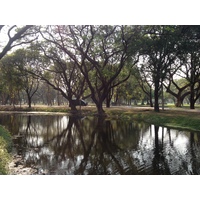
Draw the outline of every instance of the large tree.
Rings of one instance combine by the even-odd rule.
[[[180,40],[179,41],[179,52],[178,56],[182,65],[179,71],[180,71],[179,76],[186,79],[189,84],[190,91],[189,95],[190,105],[190,109],[194,109],[195,107],[195,103],[200,96],[200,26],[182,26],[182,36]]]
[[[135,59],[136,52],[136,48],[134,49],[136,40],[139,33],[137,27],[119,26],[50,26],[41,28],[41,33],[44,39],[50,42],[55,45],[55,47],[61,50],[71,58],[78,67],[84,77],[91,92],[91,97],[95,104],[97,108],[100,115],[104,114],[103,105],[104,100],[106,99],[112,88],[113,88],[127,80],[130,75],[130,73],[127,74],[127,76],[120,80],[116,81],[117,78],[122,70],[125,66],[130,67],[137,62],[137,58]],[[134,58],[132,62],[130,62],[130,58]],[[132,47],[132,51],[130,51],[130,47]]]
[[[144,29],[144,37],[142,49],[141,54],[143,58],[141,66],[144,73],[148,74],[148,77],[149,75],[154,86],[154,111],[159,112],[159,95],[161,94],[162,84],[163,82],[166,78],[169,72],[169,71],[173,70],[172,67],[174,67],[173,63],[174,63],[176,59],[177,49],[177,40],[179,33],[179,29],[175,26],[146,26]]]

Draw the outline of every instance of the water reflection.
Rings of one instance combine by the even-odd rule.
[[[49,174],[200,174],[200,138],[199,133],[174,130],[168,128],[160,127],[139,122],[116,120],[109,120],[105,118],[91,117],[79,118],[70,116],[30,115],[16,115],[0,115],[0,124],[4,125],[13,133],[16,152],[22,155],[27,166],[33,165]]]

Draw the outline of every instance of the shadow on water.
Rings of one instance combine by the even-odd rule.
[[[81,118],[69,116],[37,115],[21,115],[0,115],[0,123],[8,128],[13,135],[13,141],[15,145],[15,150],[17,154],[22,155],[25,162],[26,166],[34,166],[39,169],[38,174],[41,170],[47,174],[125,174],[200,174],[200,138],[199,133],[181,131],[153,125],[149,125],[141,122],[117,120],[112,120],[102,117],[89,117]]]

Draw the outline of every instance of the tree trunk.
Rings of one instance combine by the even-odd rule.
[[[149,98],[150,102],[150,107],[151,107],[155,106],[153,105],[152,96],[152,89],[150,88]]]
[[[164,110],[164,98],[163,89],[163,85],[161,86],[161,90],[162,102],[162,110]]]
[[[191,101],[190,99],[190,109],[195,109],[195,102],[193,98]]]
[[[142,99],[141,105],[145,105],[144,104],[145,99]]]
[[[195,104],[194,95],[195,97],[194,91],[194,87],[192,84],[191,88],[190,99],[190,109],[195,109]]]
[[[183,102],[181,97],[179,95],[176,100],[177,100],[176,104],[174,105],[177,107],[181,107],[182,106],[182,102]]]
[[[155,83],[154,98],[154,102],[155,100],[154,105],[154,110],[155,112],[159,112],[159,81],[156,81]]]
[[[108,96],[106,99],[106,107],[109,108],[110,108],[110,104],[111,100]]]
[[[29,94],[28,97],[28,107],[31,108],[31,98]]]
[[[150,107],[154,107],[152,99],[152,96],[150,99]]]
[[[22,97],[21,99],[20,94],[18,90],[18,96],[20,107],[21,109],[21,104],[22,102],[21,103],[22,99],[21,101]]]
[[[102,116],[105,115],[105,111],[103,109],[103,102],[98,102],[96,105],[98,113],[98,115]]]
[[[57,92],[57,103],[59,107],[61,103],[60,102],[60,95],[58,91]]]
[[[115,89],[112,89],[114,88],[110,89],[107,96],[106,97],[106,107],[109,108],[110,108],[111,101],[113,96],[114,91],[113,90]]]
[[[71,112],[76,113],[78,111],[75,104],[74,103],[74,102],[69,100],[69,107],[71,108]]]

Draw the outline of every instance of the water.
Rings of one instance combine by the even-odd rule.
[[[14,114],[0,114],[0,124],[5,126],[13,134],[14,151],[18,154],[22,156],[27,167],[34,165],[38,170],[38,174],[67,174],[71,175],[76,174],[123,174],[132,175],[139,174],[143,175],[164,174],[200,174],[200,133],[189,131],[183,131],[150,125],[141,122],[117,120],[110,120],[105,118],[89,117],[81,118],[58,115],[36,115]]]

